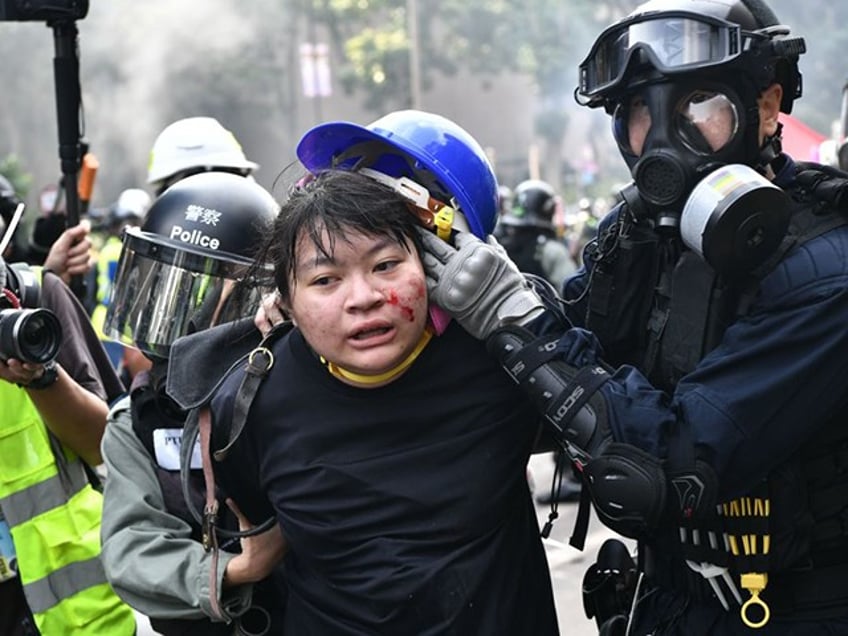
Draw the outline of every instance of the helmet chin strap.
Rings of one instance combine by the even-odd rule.
[[[361,374],[345,369],[321,356],[321,361],[332,375],[344,382],[351,385],[363,387],[374,387],[388,383],[398,377],[408,369],[421,353],[430,341],[434,331],[428,326],[423,331],[415,347],[404,360],[388,371],[373,375]]]
[[[783,126],[782,122],[778,122],[775,134],[766,136],[761,147],[759,161],[757,168],[762,172],[782,153],[782,134]]]

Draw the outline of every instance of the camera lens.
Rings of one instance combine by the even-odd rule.
[[[62,335],[61,326],[55,314],[45,309],[0,309],[0,355],[3,359],[14,358],[27,362],[42,364],[55,358],[61,345]]]

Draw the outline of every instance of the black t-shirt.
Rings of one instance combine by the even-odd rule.
[[[257,522],[271,513],[264,501],[266,494],[290,544],[285,566],[290,595],[285,618],[288,634],[556,634],[557,626],[549,573],[526,480],[526,464],[538,426],[538,415],[481,344],[454,324],[441,336],[433,339],[407,373],[383,388],[357,389],[339,382],[327,372],[296,330],[274,345],[276,363],[256,397],[245,430],[217,474],[223,488],[233,494],[246,514]],[[229,419],[242,372],[237,372],[228,379],[212,404],[216,428]],[[224,445],[216,435],[215,448]]]

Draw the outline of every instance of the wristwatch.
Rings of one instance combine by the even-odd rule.
[[[38,390],[45,389],[53,385],[58,379],[58,366],[54,359],[44,364],[43,369],[43,374],[39,377],[22,386],[27,389],[31,389]]]

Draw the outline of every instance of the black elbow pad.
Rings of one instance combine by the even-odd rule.
[[[657,458],[629,444],[611,442],[600,455],[593,458],[584,469],[583,473],[600,520],[613,530],[624,536],[637,539],[643,538],[658,526],[666,507],[668,486],[663,466]]]

